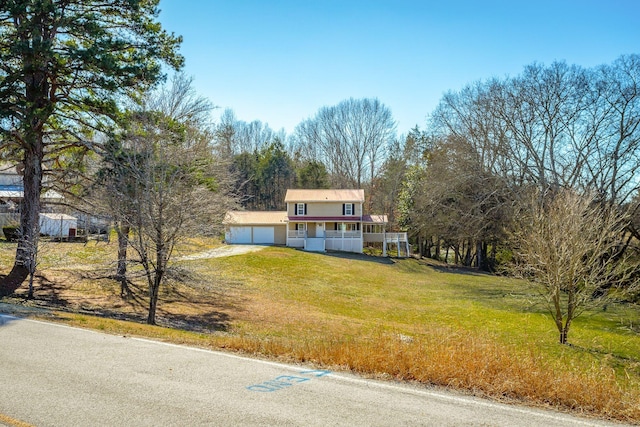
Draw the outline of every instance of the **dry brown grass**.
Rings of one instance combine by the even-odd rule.
[[[640,390],[631,384],[621,385],[613,371],[594,363],[589,369],[569,369],[560,361],[555,362],[542,355],[521,353],[516,349],[502,346],[488,338],[469,333],[440,330],[428,337],[416,338],[384,333],[371,337],[346,339],[342,336],[309,337],[305,340],[293,340],[282,337],[226,336],[212,339],[213,346],[294,361],[311,363],[336,370],[346,370],[377,378],[407,381],[462,390],[477,395],[508,402],[518,402],[635,423],[640,421]]]
[[[17,310],[35,306],[59,309],[53,315],[59,321],[112,333],[143,336],[178,343],[229,350],[294,362],[308,363],[334,370],[346,370],[377,378],[416,382],[433,386],[443,386],[494,399],[547,407],[640,424],[640,337],[625,330],[609,332],[594,329],[595,320],[576,330],[575,347],[557,345],[544,316],[522,306],[522,301],[509,295],[517,292],[514,284],[500,279],[457,272],[441,272],[413,261],[380,265],[377,261],[306,254],[276,247],[254,254],[221,260],[184,263],[186,282],[171,282],[162,292],[158,319],[162,326],[145,326],[146,298],[141,282],[135,282],[135,298],[124,302],[118,295],[119,286],[105,276],[110,264],[97,264],[95,259],[110,259],[113,247],[103,245],[78,251],[78,246],[61,246],[55,253],[64,265],[44,265],[37,284],[35,301],[24,302],[21,291],[13,301]],[[620,350],[612,340],[606,353],[590,344],[597,341],[595,337],[620,338]]]

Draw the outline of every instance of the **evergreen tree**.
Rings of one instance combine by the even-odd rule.
[[[181,38],[165,32],[157,21],[159,0],[115,0],[107,2],[94,0],[13,0],[0,2],[0,135],[4,154],[19,163],[23,171],[24,195],[21,211],[21,234],[12,271],[4,280],[0,293],[11,293],[34,269],[39,230],[40,194],[42,190],[43,164],[62,150],[75,146],[93,148],[88,131],[103,130],[117,114],[117,102],[124,96],[133,96],[141,89],[153,84],[162,77],[161,63],[166,63],[175,68],[182,66],[182,58],[177,52]]]

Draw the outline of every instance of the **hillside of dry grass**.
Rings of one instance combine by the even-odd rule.
[[[109,278],[114,268],[116,245],[92,242],[87,244],[53,243],[43,247],[34,301],[25,301],[26,288],[4,301],[28,316],[38,307],[56,310],[48,315],[69,323],[116,333],[140,335],[194,345],[227,349],[291,361],[310,363],[336,370],[348,370],[375,377],[410,381],[453,388],[496,399],[545,406],[640,424],[640,309],[618,304],[579,317],[569,337],[570,346],[559,345],[555,327],[527,283],[411,259],[399,260],[344,254],[312,254],[285,248],[266,248],[258,252],[232,257],[178,261],[159,300],[158,327],[143,325],[147,305],[143,279],[132,269],[132,298],[124,301],[119,295],[119,285]],[[0,274],[9,271],[15,245],[0,243]],[[195,240],[182,247],[178,257],[208,249],[214,242]]]

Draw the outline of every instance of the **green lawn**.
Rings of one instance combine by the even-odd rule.
[[[161,296],[159,321],[172,329],[108,320],[115,312],[133,320],[144,319],[145,295],[141,286],[134,301],[124,302],[118,298],[118,286],[98,273],[112,269],[116,244],[52,244],[51,250],[42,252],[41,272],[48,284],[36,293],[37,302],[24,303],[15,298],[9,301],[25,305],[50,305],[72,312],[96,310],[102,318],[71,314],[59,315],[65,321],[120,333],[132,333],[198,345],[243,351],[294,361],[303,361],[335,369],[346,369],[381,378],[394,378],[466,390],[478,395],[553,407],[640,423],[640,308],[611,304],[606,308],[587,312],[575,322],[569,336],[570,346],[559,345],[556,328],[532,289],[525,282],[409,259],[399,260],[341,254],[313,254],[286,248],[271,247],[254,253],[232,257],[178,262],[187,283],[170,282]],[[5,273],[9,269],[13,245],[1,244],[0,265]],[[195,241],[183,248],[182,254],[203,249],[213,242]],[[187,325],[196,333],[174,330],[179,325]],[[54,292],[59,304],[52,304]]]

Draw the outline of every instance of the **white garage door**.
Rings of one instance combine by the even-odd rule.
[[[252,244],[251,237],[251,227],[230,227],[229,231],[230,235],[228,239],[230,241],[227,243],[238,244]]]
[[[274,227],[253,227],[253,243],[258,244],[274,244]]]

